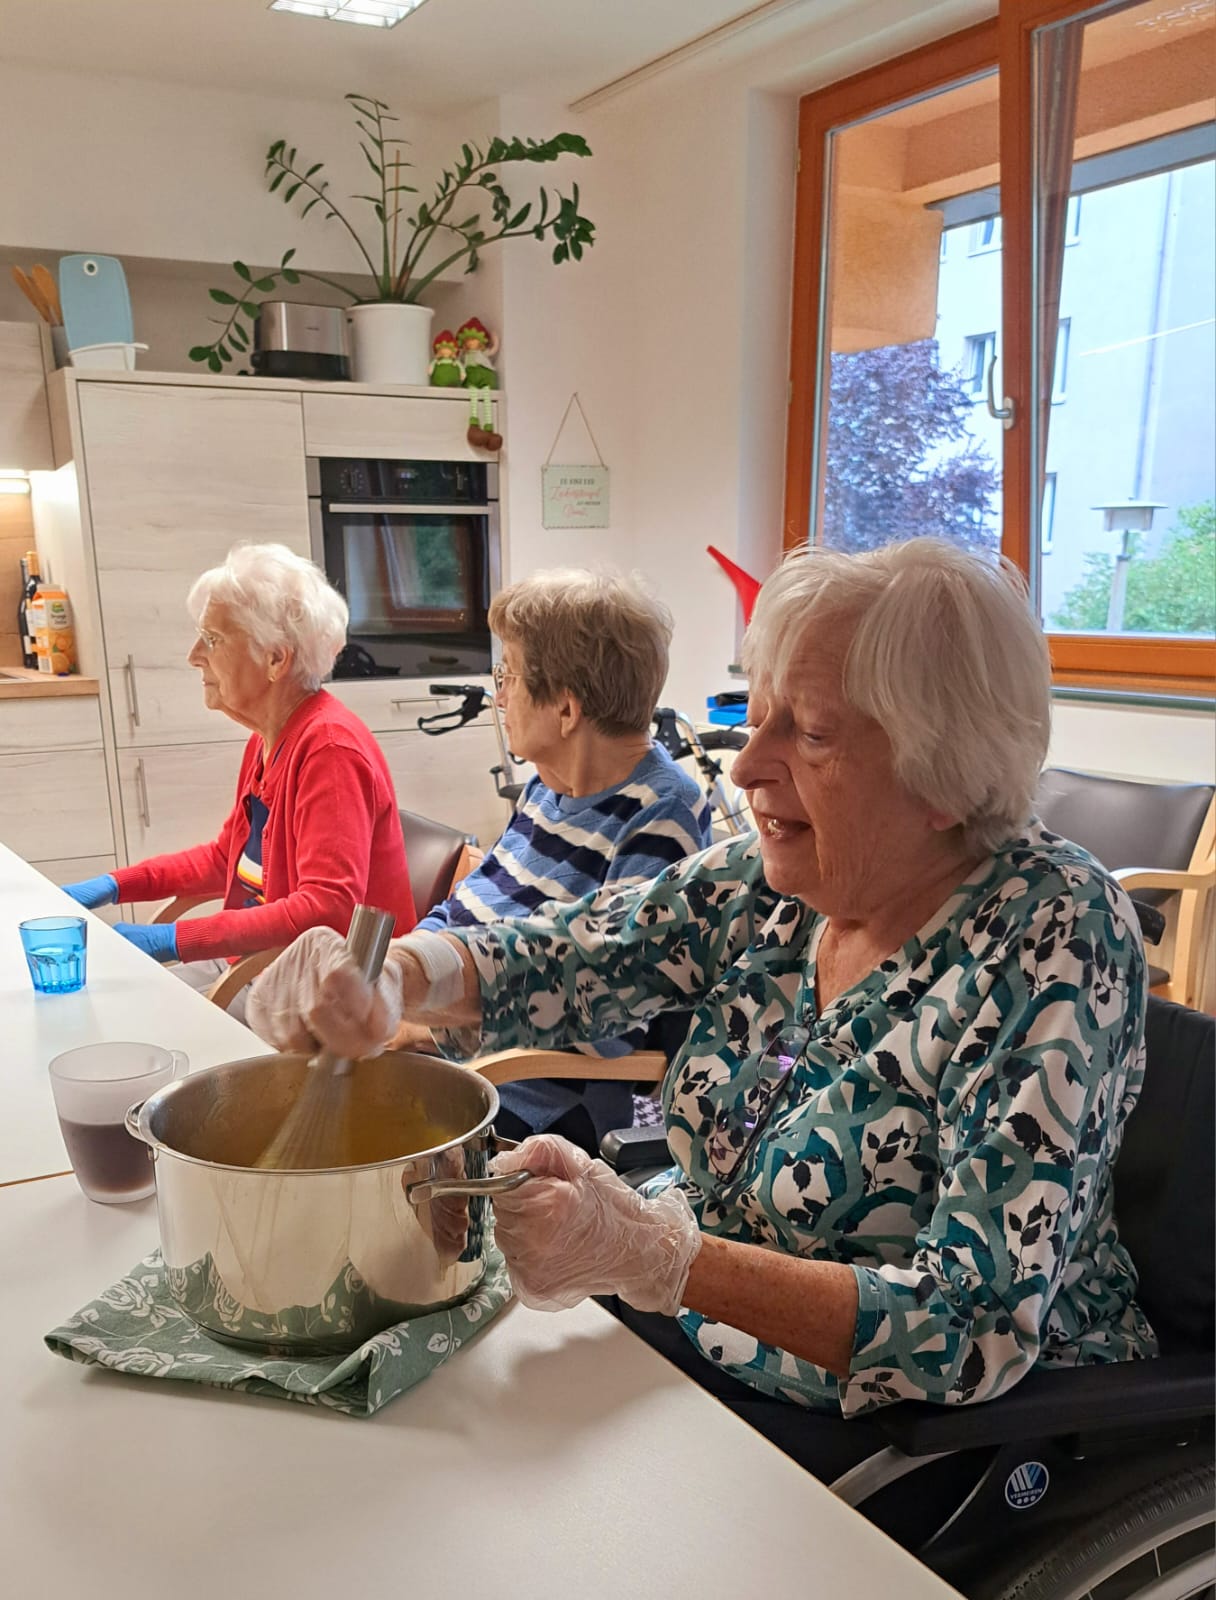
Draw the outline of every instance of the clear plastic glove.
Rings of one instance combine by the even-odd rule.
[[[698,1223],[682,1191],[673,1187],[654,1198],[644,1198],[602,1163],[556,1135],[536,1135],[492,1160],[489,1171],[497,1177],[528,1168],[534,1179],[494,1198],[496,1239],[506,1259],[514,1292],[524,1304],[539,1311],[571,1308],[590,1295],[615,1294],[637,1309],[674,1316],[681,1304],[691,1264],[702,1246]]]
[[[344,938],[333,929],[323,927],[306,930],[256,979],[250,991],[246,1014],[247,1026],[281,1050],[311,1051],[318,1042],[340,1057],[355,1058],[380,1054],[389,1044],[401,1023],[405,1001],[406,957],[391,944],[380,976],[373,987],[361,977],[347,949]]]

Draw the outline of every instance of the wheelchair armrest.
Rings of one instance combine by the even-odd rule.
[[[622,1129],[609,1132],[601,1140],[600,1153],[605,1162],[621,1174],[646,1167],[661,1171],[673,1164],[662,1127],[651,1126]]]
[[[1007,1394],[982,1404],[945,1407],[910,1401],[874,1413],[874,1419],[890,1444],[911,1457],[1078,1433],[1123,1433],[1138,1427],[1165,1427],[1211,1416],[1216,1409],[1216,1385],[1210,1356],[1182,1354],[1151,1359],[1064,1369],[1046,1369],[1030,1373]]]

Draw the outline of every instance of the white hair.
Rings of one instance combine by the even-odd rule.
[[[292,653],[291,672],[304,689],[316,690],[332,670],[335,659],[345,641],[349,616],[346,601],[333,589],[318,566],[281,544],[238,543],[229,551],[224,563],[201,574],[190,590],[186,605],[197,624],[210,600],[225,606],[252,642],[263,649],[286,646]]]
[[[815,630],[835,624],[851,635],[843,664],[842,689],[847,703],[882,726],[890,742],[896,775],[908,791],[935,810],[961,819],[969,843],[990,851],[1026,824],[1049,739],[1051,669],[1046,640],[1029,606],[1025,583],[1013,564],[975,555],[942,540],[922,537],[853,556],[812,545],[793,552],[762,587],[743,647],[743,665],[751,679],[788,691],[800,652],[814,648]]]

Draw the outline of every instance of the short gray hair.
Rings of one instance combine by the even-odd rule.
[[[852,634],[844,661],[842,689],[848,704],[880,724],[890,741],[896,775],[910,792],[934,809],[961,818],[969,843],[991,850],[1022,828],[1029,818],[1050,732],[1051,667],[1045,637],[1029,606],[1025,582],[1012,563],[982,557],[939,539],[922,537],[853,556],[812,545],[793,552],[761,590],[743,648],[743,666],[751,678],[788,690],[798,653],[812,642],[816,628],[837,623]]]
[[[328,582],[320,567],[280,543],[239,543],[230,550],[223,564],[204,572],[194,583],[187,598],[188,610],[197,624],[210,600],[226,606],[241,629],[262,649],[284,646],[292,651],[292,673],[303,687],[314,691],[329,674],[345,641],[349,617],[347,604]]]
[[[643,732],[648,728],[667,674],[673,623],[670,611],[634,577],[577,569],[555,569],[535,574],[498,592],[488,612],[489,626],[500,638],[519,645],[523,660],[523,680],[530,696],[539,704],[552,704],[565,691],[575,695],[591,724],[608,737]]]

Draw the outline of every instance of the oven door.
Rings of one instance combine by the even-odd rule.
[[[361,649],[344,651],[334,676],[357,664],[359,676],[372,674],[368,659],[386,675],[423,676],[439,671],[488,672],[491,661],[487,612],[490,596],[497,584],[497,505],[411,505],[331,501],[317,502],[320,538],[314,537],[315,557],[350,608],[348,643]]]

